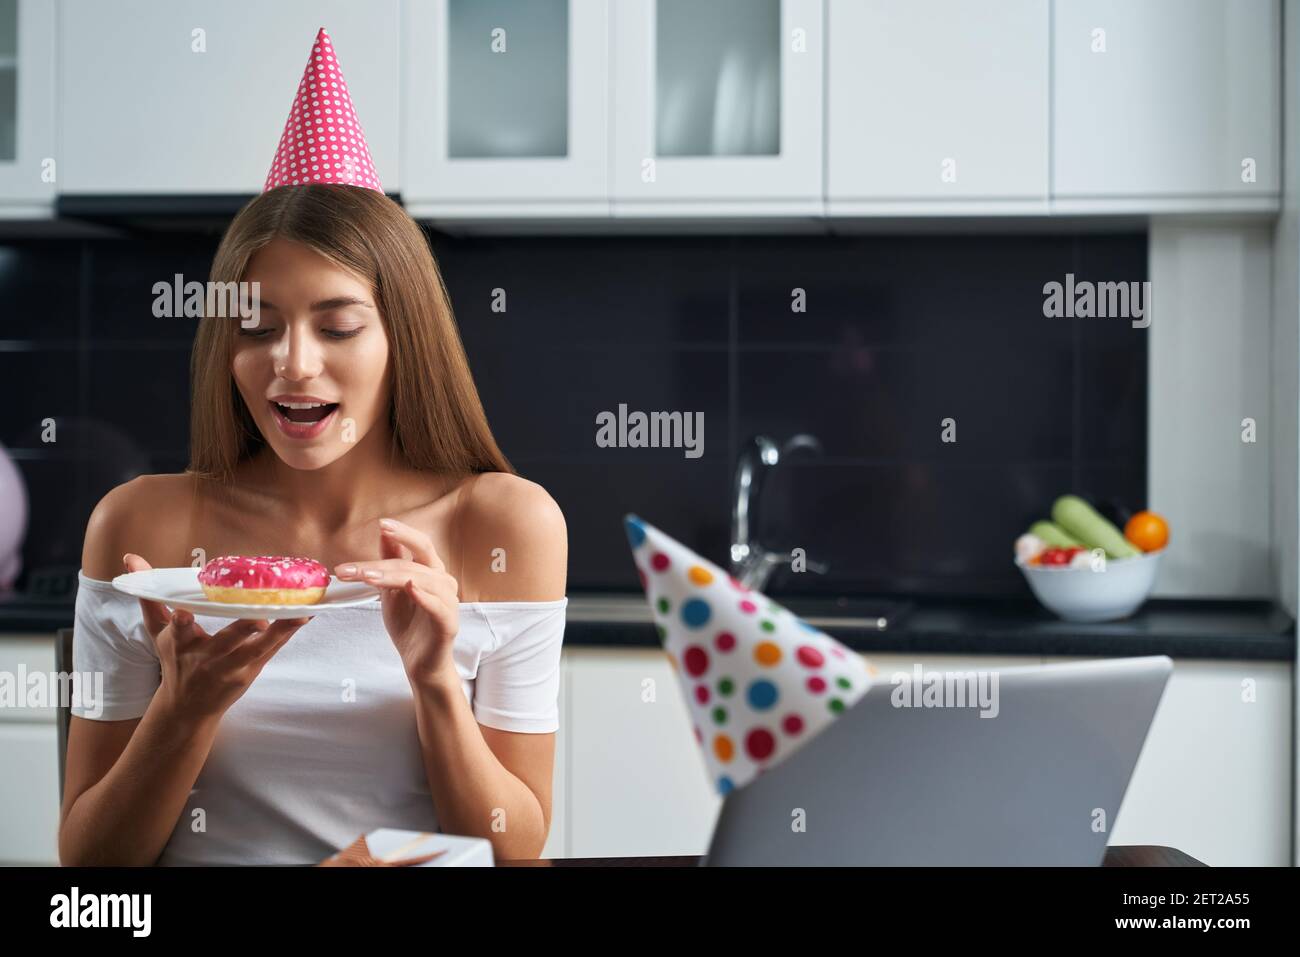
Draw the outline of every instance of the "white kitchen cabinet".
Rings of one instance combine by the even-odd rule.
[[[1005,212],[1044,213],[1048,197],[1050,0],[1002,0],[995,4],[973,4],[965,0],[829,0],[828,22],[827,147],[827,211],[829,215]]]
[[[1292,667],[1289,663],[1180,660],[1176,663],[1107,843],[1120,845],[1151,844],[1173,846],[1212,866],[1289,864]],[[677,677],[659,649],[579,648],[568,649],[568,855],[577,857],[705,854],[721,802],[711,789]],[[866,654],[878,670],[877,682],[887,683],[895,671],[909,672],[917,662],[926,670],[985,670],[1098,660],[1078,657],[958,656],[928,654]],[[646,701],[646,688],[653,687],[653,700]]]
[[[695,855],[706,854],[722,801],[710,784],[679,680],[661,649],[573,648],[567,651],[569,690],[569,855],[576,857]],[[895,671],[909,671],[918,661],[927,670],[987,670],[1041,664],[1038,657],[1002,656],[870,655],[865,657],[879,669],[877,680],[886,683]]]
[[[253,0],[115,0],[62,0],[59,19],[60,135],[60,190],[72,194],[253,194],[261,192],[319,27],[329,32],[382,186],[390,193],[398,192],[399,40],[398,0],[375,0],[362,4],[344,0],[284,0],[270,4]]]
[[[1292,692],[1293,668],[1291,663],[1177,659],[1107,843],[1121,845],[1168,845],[1212,866],[1289,866],[1291,842]],[[1062,658],[1050,660],[1068,662],[1088,659]]]
[[[55,725],[36,722],[0,721],[0,764],[5,770],[0,776],[0,807],[7,812],[0,816],[0,865],[54,865],[58,863],[57,837],[59,818],[59,802],[57,772],[57,731]]]
[[[55,145],[55,7],[46,0],[0,0],[0,219],[51,219],[59,170]]]
[[[659,649],[575,648],[568,651],[570,706],[569,795],[569,856],[580,857],[694,855],[705,853],[721,800],[711,785],[678,680],[663,652]]]
[[[26,707],[23,699],[17,707],[0,707],[0,865],[53,865],[58,863],[57,842],[59,811],[57,712],[55,708]],[[17,681],[20,674],[51,674],[54,670],[54,635],[0,635],[0,671]]]
[[[414,216],[438,220],[551,216],[608,217],[608,4],[602,0],[408,0],[403,10],[403,202]]]
[[[1158,212],[1187,210],[1276,210],[1280,185],[1280,3],[1273,0],[1053,0],[1053,193],[1060,211],[1098,209],[1100,204],[1116,211]]]
[[[705,5],[692,0],[622,0],[610,4],[613,153],[613,212],[616,217],[694,216],[747,217],[820,215],[823,209],[823,110],[824,12],[822,0],[713,0]]]

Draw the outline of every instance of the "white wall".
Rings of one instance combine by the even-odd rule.
[[[1272,548],[1279,596],[1294,618],[1297,614],[1297,549],[1300,484],[1297,457],[1300,446],[1300,281],[1300,199],[1296,193],[1300,182],[1300,128],[1291,112],[1300,101],[1300,1],[1286,0],[1283,9],[1283,41],[1282,116],[1283,130],[1282,211],[1274,235],[1273,389],[1274,409],[1273,439],[1278,450],[1273,463],[1273,502],[1275,535]],[[1292,863],[1300,866],[1300,842],[1295,841],[1300,829],[1300,762],[1297,758],[1296,742],[1300,740],[1300,703],[1296,705],[1291,754],[1293,777],[1292,807],[1295,816],[1292,838]],[[1300,701],[1293,688],[1293,701]]]
[[[1272,358],[1273,392],[1272,443],[1275,449],[1272,468],[1274,535],[1272,550],[1277,594],[1294,618],[1297,614],[1298,571],[1297,546],[1300,533],[1300,473],[1297,458],[1300,447],[1300,207],[1297,186],[1300,182],[1300,127],[1287,109],[1282,112],[1284,155],[1282,211],[1274,229]],[[1284,48],[1283,101],[1289,106],[1300,101],[1300,4],[1289,0],[1284,9]]]
[[[1272,224],[1154,219],[1150,229],[1149,272],[1152,299],[1149,335],[1148,506],[1168,518],[1172,534],[1154,594],[1163,597],[1273,597],[1276,591],[1272,556],[1274,517],[1270,514],[1273,446],[1283,438],[1275,435],[1270,354],[1272,350]],[[1244,443],[1242,420],[1256,421],[1256,442]],[[1295,456],[1295,436],[1282,444]]]

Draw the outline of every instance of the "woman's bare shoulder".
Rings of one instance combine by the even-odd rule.
[[[123,572],[122,555],[129,551],[140,555],[156,567],[167,564],[165,556],[175,550],[163,547],[167,535],[175,536],[177,529],[184,528],[191,499],[192,477],[187,473],[141,475],[113,488],[103,496],[93,510],[88,521],[83,544],[82,571],[90,579],[109,580]]]
[[[462,518],[465,538],[465,575],[481,601],[553,601],[564,596],[567,578],[567,528],[562,511],[548,492],[540,485],[515,474],[491,472],[480,475],[469,488]]]

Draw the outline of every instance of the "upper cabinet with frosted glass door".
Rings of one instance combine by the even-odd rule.
[[[47,0],[0,0],[0,218],[51,218],[57,184],[58,164],[55,149],[55,5]]]
[[[405,3],[403,38],[403,202],[414,216],[442,221],[550,217],[608,217],[608,5],[606,0],[409,0]]]
[[[619,0],[610,3],[613,149],[612,195],[614,216],[637,217],[674,216],[744,217],[821,215],[823,208],[823,1],[811,0]]]

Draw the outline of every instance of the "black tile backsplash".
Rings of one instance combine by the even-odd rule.
[[[0,340],[40,341],[44,343],[74,341],[79,333],[79,298],[78,277],[84,250],[83,244],[48,240],[36,240],[18,244],[0,243],[0,285],[4,298],[0,313]]]
[[[1045,405],[1059,388],[1067,397],[1075,384],[1072,350],[1062,345],[1018,353],[1024,364],[1009,371],[1011,356],[999,356],[996,351],[926,346],[782,352],[739,349],[739,428],[745,435],[768,431],[780,434],[809,431],[820,439],[827,457],[876,463],[922,459],[954,464],[1069,460],[1072,436],[1048,415],[1030,415],[1024,404]],[[956,442],[943,442],[943,420],[953,418]]]
[[[466,341],[483,347],[512,346],[612,347],[622,350],[710,345],[725,348],[729,342],[729,299],[734,258],[728,239],[675,238],[662,240],[592,239],[571,240],[449,239],[440,236],[434,245]],[[505,292],[504,311],[493,311],[496,289]]]
[[[727,407],[728,354],[722,348],[703,351],[640,347],[631,355],[628,348],[485,346],[467,341],[472,367],[497,439],[508,458],[535,461],[587,461],[595,465],[618,462],[644,463],[656,468],[667,460],[684,458],[683,449],[601,448],[595,442],[597,414],[606,410],[617,416],[620,402],[632,410],[704,412],[705,436],[702,455],[690,461],[727,461],[725,430]],[[647,464],[646,452],[654,457]]]
[[[75,349],[59,348],[41,348],[19,341],[0,353],[0,440],[8,448],[41,444],[42,421],[48,418],[55,419],[54,439],[62,441],[57,424],[80,413],[83,384],[77,380],[78,353]]]
[[[164,283],[171,289],[176,274],[181,274],[184,282],[207,279],[216,244],[147,240],[131,242],[94,244],[88,247],[89,307],[87,311],[88,335],[95,343],[122,340],[145,346],[162,347],[173,345],[188,348],[194,337],[196,320],[185,315],[159,319],[152,312],[157,295],[153,289],[154,283]]]
[[[474,373],[499,444],[521,473],[547,487],[565,511],[570,531],[570,588],[637,588],[619,519],[633,511],[721,564],[727,557],[734,465],[741,444],[760,432],[780,443],[807,432],[820,441],[821,454],[802,452],[767,476],[757,528],[766,544],[805,548],[809,558],[829,565],[826,575],[777,573],[771,593],[1024,594],[1024,584],[1010,562],[1011,541],[1067,490],[1132,509],[1146,505],[1147,333],[1120,319],[1048,319],[1043,316],[1043,284],[1052,280],[1141,281],[1148,277],[1145,233],[1072,235],[467,238],[432,236]],[[219,235],[177,233],[128,239],[46,240],[0,244],[0,435],[26,478],[33,507],[24,568],[79,564],[84,520],[105,491],[136,473],[178,471],[185,466],[188,435],[188,360],[194,320],[153,317],[154,282],[206,277]],[[596,416],[627,410],[704,413],[703,455],[688,459],[681,448],[599,448]],[[59,441],[43,443],[41,419],[55,418]],[[943,420],[955,419],[956,443],[942,442]]]

